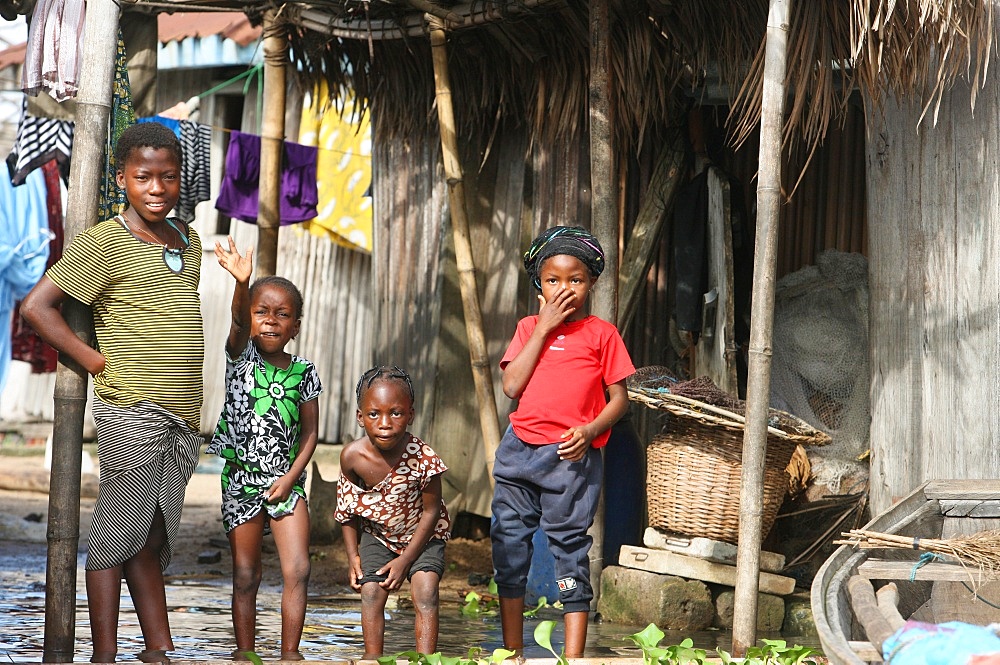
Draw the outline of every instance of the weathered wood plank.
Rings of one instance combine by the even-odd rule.
[[[951,518],[1000,518],[1000,500],[939,500],[941,513],[945,516]]]
[[[929,480],[924,488],[924,496],[929,499],[946,500],[985,500],[996,499],[1000,494],[1000,480],[978,479],[953,479],[949,480]]]
[[[995,290],[981,287],[1000,280],[1000,235],[996,229],[1000,208],[1000,178],[995,167],[1000,153],[1000,138],[995,122],[1000,115],[1000,83],[990,78],[978,92],[974,117],[969,102],[971,90],[965,81],[943,94],[937,123],[926,117],[918,128],[920,104],[893,100],[884,105],[884,114],[870,118],[869,187],[872,371],[872,509],[883,510],[898,496],[924,479],[941,477],[992,478],[1000,477],[1000,450],[991,445],[1000,430],[1000,411],[984,406],[998,402],[1000,389],[994,379],[1000,367],[1000,320]]]
[[[657,573],[671,575],[731,586],[736,584],[736,567],[687,556],[663,550],[656,550],[627,545],[622,545],[619,557],[619,565]],[[777,595],[788,595],[794,592],[795,579],[765,572],[760,572],[758,587],[761,592]]]
[[[736,545],[701,537],[691,537],[667,533],[648,526],[644,531],[643,544],[648,548],[665,550],[684,555],[730,565],[736,565],[738,550]],[[779,573],[785,565],[785,556],[774,552],[762,551],[760,555],[760,566],[762,571]]]
[[[922,204],[919,183],[911,182],[914,168],[910,163],[919,112],[917,105],[902,106],[894,99],[888,99],[881,113],[868,114],[867,121],[871,137],[867,153],[867,199],[869,226],[869,298],[872,389],[870,444],[872,451],[870,502],[873,513],[885,511],[903,494],[920,483],[922,474],[919,464],[919,443],[901,446],[899,442],[922,442],[921,408],[923,384],[919,379],[923,300],[925,235],[917,226]]]
[[[870,642],[864,641],[850,641],[849,645],[851,649],[862,661],[869,662],[882,662],[882,655]]]
[[[673,144],[662,151],[622,257],[619,276],[619,312],[617,324],[620,331],[624,331],[629,325],[635,313],[640,293],[656,254],[665,220],[672,210],[674,198],[683,179],[685,154],[683,136],[678,132]]]
[[[708,376],[723,390],[736,396],[738,389],[735,349],[733,251],[730,186],[728,178],[720,169],[709,165],[708,182],[709,213],[708,218],[708,280],[707,287],[714,296],[714,303],[710,308],[706,302],[703,312],[705,319],[695,356],[696,369],[695,376]]]
[[[858,567],[857,573],[866,579],[879,580],[912,580],[947,581],[977,583],[987,581],[976,568],[971,566],[967,567],[957,563],[935,562],[926,564],[918,567],[916,561],[889,561],[877,559],[869,559]]]
[[[1000,621],[1000,582],[991,582],[975,586],[967,579],[954,582],[938,582],[934,584],[930,605],[935,623],[958,621],[984,626]]]

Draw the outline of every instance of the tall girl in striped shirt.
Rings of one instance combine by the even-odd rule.
[[[187,482],[194,471],[203,439],[200,434],[204,342],[198,290],[202,249],[198,234],[184,223],[167,217],[179,199],[182,158],[181,145],[172,131],[159,123],[143,123],[124,130],[115,147],[118,186],[124,189],[129,205],[121,215],[99,223],[78,235],[22,303],[21,312],[40,337],[94,376],[93,415],[97,429],[100,484],[92,523],[86,566],[86,583],[93,647],[92,662],[115,662],[122,576],[125,577],[146,646],[137,656],[144,662],[169,662],[166,652],[173,649],[162,574],[175,546]],[[80,340],[68,326],[59,307],[69,296],[91,306],[97,347]]]

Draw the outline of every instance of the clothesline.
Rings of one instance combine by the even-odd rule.
[[[348,155],[352,157],[362,158],[370,160],[372,156],[337,149],[315,146],[318,150],[333,153]],[[243,130],[212,125],[195,121],[190,121],[209,127],[210,129],[227,133],[238,132],[246,134],[253,134]]]

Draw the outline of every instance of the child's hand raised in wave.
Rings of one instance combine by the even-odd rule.
[[[552,298],[551,302],[547,302],[542,295],[538,294],[539,308],[538,321],[536,325],[546,333],[551,332],[567,319],[577,308],[571,304],[575,299],[575,295],[571,289],[562,289]]]
[[[214,251],[217,259],[220,265],[233,275],[238,282],[245,283],[249,281],[252,271],[252,258],[253,248],[248,248],[245,256],[241,256],[236,248],[236,244],[232,236],[227,236],[229,249],[225,250],[217,240]]]

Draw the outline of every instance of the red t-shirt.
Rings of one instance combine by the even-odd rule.
[[[593,421],[607,404],[605,387],[629,377],[635,370],[622,339],[615,326],[595,316],[588,316],[581,320],[562,324],[549,335],[537,364],[518,402],[516,411],[509,416],[516,436],[526,443],[539,445],[561,442],[560,438],[570,427],[584,425]],[[537,314],[520,320],[513,338],[499,365],[502,370],[515,358],[529,338],[538,320]],[[605,445],[610,434],[609,430],[596,436],[591,445],[597,449]]]

